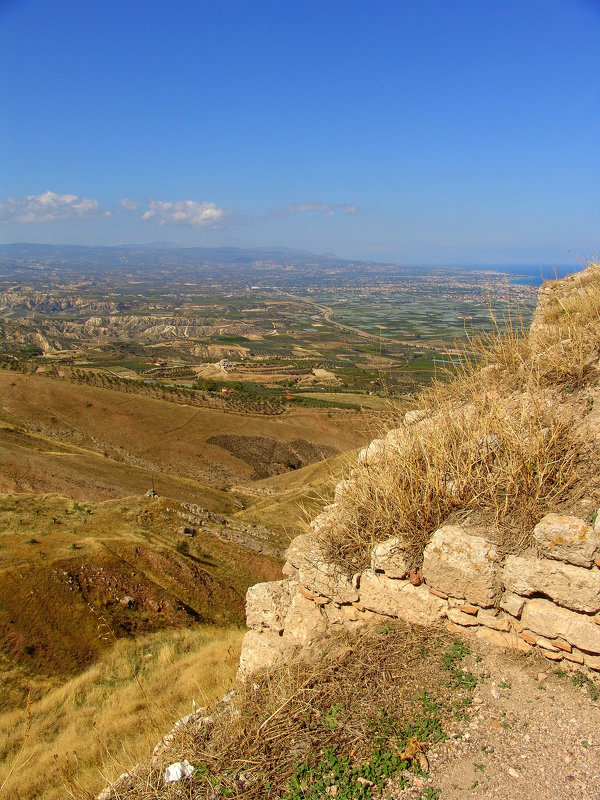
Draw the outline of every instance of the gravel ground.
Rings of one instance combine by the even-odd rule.
[[[571,673],[564,673],[541,657],[519,656],[499,650],[477,650],[474,644],[462,667],[479,677],[473,695],[473,704],[465,721],[458,721],[448,740],[428,752],[432,785],[440,790],[440,800],[488,799],[505,800],[600,800],[600,704],[596,696],[600,693],[600,684],[575,686]]]

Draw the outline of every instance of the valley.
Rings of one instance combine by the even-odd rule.
[[[412,392],[449,368],[470,333],[490,327],[488,306],[504,326],[509,315],[516,325],[529,318],[535,290],[522,276],[509,280],[500,273],[421,271],[316,258],[207,253],[100,248],[62,249],[15,246],[0,248],[0,664],[3,688],[0,700],[0,777],[15,798],[22,798],[15,775],[27,775],[37,798],[62,798],[65,782],[92,791],[127,767],[193,702],[208,702],[223,693],[232,680],[244,626],[244,593],[254,583],[279,579],[286,545],[326,503],[357,450],[400,417]],[[45,765],[52,777],[37,784],[28,760]],[[162,702],[160,715],[151,694],[159,684]],[[119,696],[126,710],[119,721],[115,705]],[[151,729],[139,730],[139,719],[152,720]],[[174,686],[162,687],[167,675]]]

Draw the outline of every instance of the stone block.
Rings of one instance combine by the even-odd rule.
[[[358,600],[358,592],[352,584],[352,580],[337,565],[327,562],[322,555],[319,542],[312,536],[308,534],[303,534],[294,539],[286,552],[285,573],[292,576],[311,593],[324,597],[333,598],[342,603],[349,603]]]
[[[502,596],[499,603],[499,607],[515,618],[519,618],[521,614],[525,602],[523,598],[506,590]]]
[[[479,624],[477,617],[463,612],[458,608],[450,608],[447,613],[448,619],[452,622],[459,625],[467,627],[477,626]]]
[[[404,579],[407,575],[409,570],[403,552],[401,539],[396,538],[392,538],[377,544],[373,549],[371,555],[371,569],[377,572],[384,572],[389,578]]]
[[[408,581],[399,581],[377,573],[372,570],[366,570],[362,576],[360,601],[365,608],[377,613],[406,620],[411,623],[423,625],[431,625],[446,615],[446,603],[442,600],[431,594],[425,585],[414,586]]]
[[[559,638],[582,650],[596,654],[600,654],[600,627],[594,624],[591,618],[584,615],[558,606],[547,600],[535,597],[526,604],[521,617],[524,627],[540,635],[550,639]]]
[[[543,594],[559,605],[578,611],[589,613],[600,611],[600,571],[582,568],[556,560],[516,556],[507,556],[503,574],[503,581],[506,589],[519,595],[528,596]]]
[[[488,607],[493,606],[498,590],[497,571],[496,567],[497,553],[494,546],[481,537],[469,534],[457,526],[445,526],[434,533],[424,552],[423,574],[428,584],[450,596],[464,599],[479,606]]]
[[[325,635],[327,628],[327,618],[321,607],[306,598],[299,591],[293,598],[285,620],[283,637],[285,642],[304,647],[310,646],[315,640]]]
[[[246,623],[249,628],[259,631],[263,629],[269,629],[279,633],[283,631],[284,621],[289,609],[292,598],[298,587],[294,581],[281,580],[255,584],[249,588],[246,594]]]
[[[585,666],[592,670],[596,671],[600,671],[600,657],[588,655],[584,655],[584,660]]]
[[[493,611],[481,610],[476,618],[478,623],[492,629],[507,632],[511,630],[511,624],[509,619],[506,614],[493,613]]]
[[[576,517],[557,514],[548,514],[534,527],[534,538],[543,555],[547,558],[561,561],[578,566],[588,567],[592,565],[596,553],[600,548],[600,532],[596,531],[582,520]]]
[[[477,628],[475,635],[478,639],[494,645],[506,648],[518,650],[522,652],[529,652],[531,649],[531,645],[525,641],[513,631],[505,632],[495,630],[481,626]]]
[[[276,633],[270,630],[259,631],[250,629],[243,638],[238,671],[238,676],[243,679],[260,669],[265,669],[283,662],[287,654],[293,651],[288,642],[284,642],[283,638]]]

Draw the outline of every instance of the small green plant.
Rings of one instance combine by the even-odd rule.
[[[587,675],[581,671],[577,671],[572,677],[572,681],[574,686],[586,687],[593,702],[597,702],[600,697],[600,690],[597,684]]]
[[[343,703],[339,703],[332,706],[329,712],[324,717],[325,724],[330,730],[334,730],[338,724],[338,719],[343,712],[345,707]]]
[[[452,645],[450,650],[444,653],[443,658],[443,668],[450,673],[450,685],[461,686],[471,691],[476,687],[478,681],[477,677],[470,672],[460,668],[459,664],[470,651],[467,645],[457,641]]]

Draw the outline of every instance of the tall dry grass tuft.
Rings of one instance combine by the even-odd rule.
[[[573,408],[565,414],[564,392],[575,393],[597,382],[600,351],[600,267],[595,264],[582,273],[574,288],[559,282],[542,290],[543,303],[537,311],[531,333],[524,328],[521,315],[510,310],[501,323],[493,316],[490,332],[469,337],[466,348],[453,352],[453,375],[441,378],[417,397],[416,405],[425,410],[426,418],[412,425],[401,424],[382,439],[378,456],[354,467],[348,488],[339,497],[332,523],[324,526],[319,533],[326,554],[351,572],[367,566],[373,544],[393,536],[401,538],[408,558],[418,568],[431,533],[447,521],[469,518],[473,523],[485,526],[505,551],[518,551],[530,544],[530,532],[540,517],[578,499],[587,491],[594,473],[590,450],[578,428],[579,417]]]

